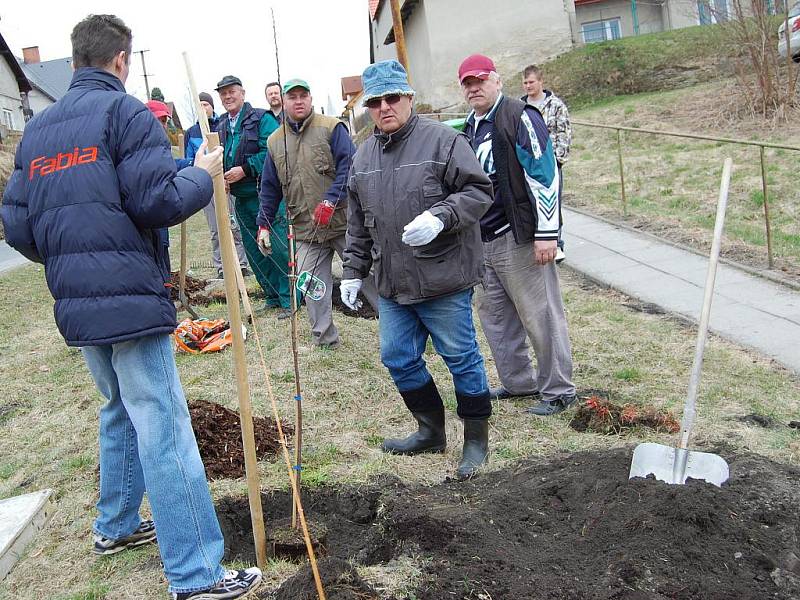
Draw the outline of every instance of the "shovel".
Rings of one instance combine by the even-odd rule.
[[[704,297],[693,365],[682,419],[680,444],[677,448],[655,443],[644,443],[637,445],[634,451],[629,477],[646,477],[652,474],[656,479],[672,484],[684,484],[687,478],[704,480],[720,487],[729,478],[729,467],[725,460],[716,454],[687,450],[694,424],[696,413],[696,397],[701,374],[703,355],[707,334],[717,266],[718,262],[732,167],[732,160],[728,157],[724,163],[710,259],[704,291]]]

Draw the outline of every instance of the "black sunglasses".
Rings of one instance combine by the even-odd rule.
[[[368,109],[377,109],[381,107],[382,101],[386,101],[387,105],[393,105],[397,103],[400,99],[404,97],[402,94],[391,94],[384,96],[370,99],[365,103]]]

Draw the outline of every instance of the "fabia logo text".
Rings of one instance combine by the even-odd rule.
[[[57,171],[62,171],[77,165],[92,163],[97,160],[98,151],[97,146],[80,149],[75,147],[72,152],[60,153],[53,157],[41,156],[32,160],[30,164],[29,175],[31,181],[35,175],[44,176]]]

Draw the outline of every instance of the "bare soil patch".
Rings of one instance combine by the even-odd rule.
[[[800,595],[800,565],[797,539],[800,510],[799,469],[752,455],[725,456],[731,467],[731,479],[721,488],[695,480],[679,487],[651,480],[627,478],[632,452],[629,448],[520,461],[507,470],[485,474],[465,483],[448,480],[433,486],[406,485],[394,479],[383,479],[363,487],[322,487],[304,492],[308,519],[322,521],[329,529],[327,556],[361,565],[379,565],[406,554],[428,557],[426,582],[414,593],[416,598],[434,600],[445,598],[482,599],[666,600],[791,599]],[[227,559],[253,560],[253,551],[246,498],[226,498],[217,507],[226,540]],[[263,495],[267,523],[290,510],[289,494],[284,492]],[[375,598],[368,589],[347,595],[341,598]],[[293,595],[261,596],[280,598],[306,598],[307,586]]]
[[[189,410],[195,435],[207,475],[211,479],[244,477],[245,473],[245,463],[239,414],[218,404],[200,400],[189,401]],[[271,418],[253,417],[257,459],[263,459],[280,451],[280,443],[275,421]],[[283,432],[288,436],[292,434],[294,428],[286,422],[282,422]]]

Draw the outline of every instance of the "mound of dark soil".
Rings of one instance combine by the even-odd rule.
[[[207,280],[195,278],[187,274],[185,282],[185,288],[187,299],[192,306],[207,306],[212,300],[204,291],[207,285]],[[179,291],[179,271],[173,271],[170,275],[170,298],[174,303],[179,301],[178,293]]]
[[[627,480],[632,449],[620,449],[597,453],[580,453],[547,460],[527,460],[502,471],[486,474],[468,482],[447,481],[432,487],[408,486],[386,479],[364,488],[320,488],[305,493],[307,518],[322,521],[328,529],[327,555],[365,565],[384,563],[402,554],[429,557],[427,583],[414,593],[419,600],[463,599],[612,600],[743,600],[800,598],[800,566],[798,540],[800,521],[800,469],[776,463],[755,455],[728,457],[732,477],[721,489],[697,480],[676,487],[652,480]],[[226,499],[218,507],[230,558],[254,560],[246,499]],[[267,515],[285,515],[290,509],[288,493],[263,497]]]
[[[340,281],[334,279],[332,289],[332,302],[334,309],[349,316],[353,316],[368,319],[375,319],[378,317],[377,313],[367,300],[363,293],[359,293],[359,297],[362,302],[362,306],[358,311],[354,311],[347,307],[341,300],[340,285]]]
[[[335,558],[324,558],[318,562],[320,577],[326,596],[329,600],[385,600],[366,584],[350,564],[343,560]],[[298,573],[282,584],[274,594],[264,594],[260,597],[272,600],[318,600],[318,595],[315,582],[311,568],[307,565]]]
[[[194,432],[207,475],[211,479],[244,477],[245,473],[245,463],[239,414],[217,404],[201,400],[189,401],[189,410]],[[263,459],[280,451],[279,438],[275,422],[272,418],[253,417],[257,459]],[[293,432],[293,427],[286,422],[282,422],[283,433],[288,436]]]

